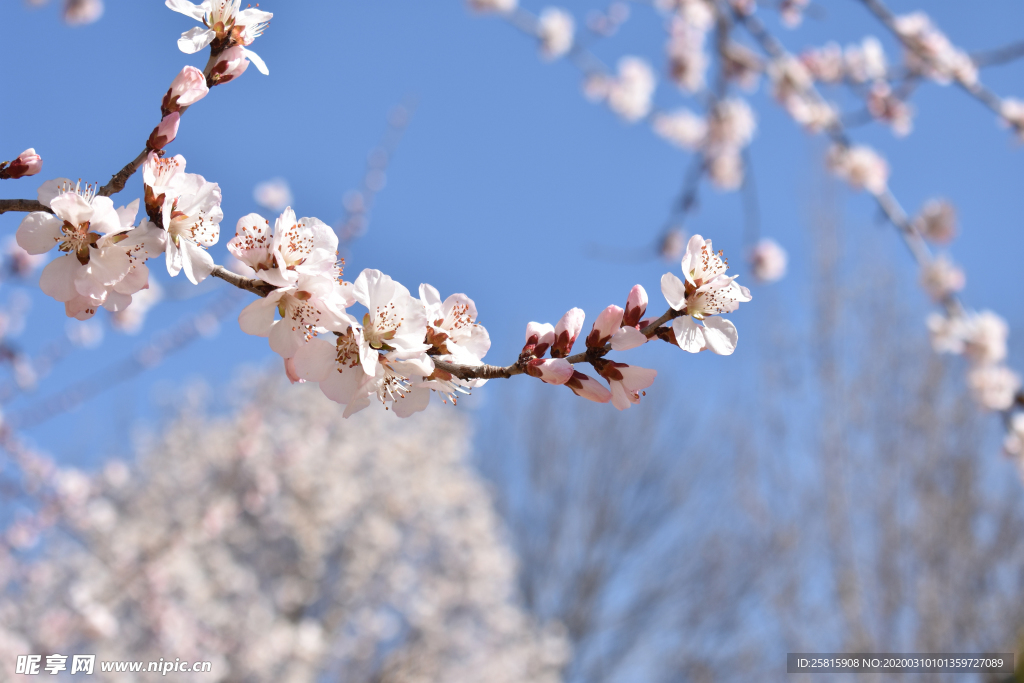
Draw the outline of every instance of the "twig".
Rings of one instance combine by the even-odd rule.
[[[34,212],[39,211],[53,213],[51,209],[45,205],[35,200],[23,199],[2,199],[0,202],[0,214],[8,212]]]
[[[262,297],[266,297],[277,288],[271,284],[255,279],[248,278],[230,271],[219,265],[215,265],[211,273],[212,276],[221,279],[238,288],[252,293]]]

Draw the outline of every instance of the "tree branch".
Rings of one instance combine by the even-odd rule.
[[[8,212],[33,212],[40,211],[50,213],[54,213],[51,209],[45,205],[35,200],[21,199],[0,199],[0,214]]]
[[[270,284],[260,280],[248,278],[230,271],[219,265],[215,265],[211,273],[212,276],[221,279],[238,288],[252,293],[265,298],[277,288]]]

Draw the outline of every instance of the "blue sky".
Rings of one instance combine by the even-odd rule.
[[[659,278],[675,266],[637,256],[656,236],[685,173],[689,157],[658,140],[644,125],[628,126],[581,96],[579,73],[566,63],[544,64],[531,41],[498,19],[471,15],[459,0],[266,1],[260,7],[276,14],[267,32],[252,46],[271,68],[267,78],[252,69],[187,112],[171,152],[185,155],[189,169],[221,184],[225,215],[221,243],[210,251],[222,263],[236,219],[256,209],[251,190],[257,182],[281,175],[292,183],[297,214],[334,222],[342,215],[341,196],[360,182],[366,155],[384,132],[389,109],[412,96],[418,109],[391,166],[368,233],[354,245],[346,273],[353,279],[363,267],[379,268],[414,290],[421,281],[473,296],[493,341],[489,362],[514,361],[528,320],[554,321],[571,306],[583,307],[590,321],[610,302],[622,305],[630,287],[640,281],[660,309]],[[8,95],[0,112],[0,159],[33,145],[46,159],[41,177],[0,183],[0,197],[34,197],[38,181],[60,175],[102,182],[137,154],[159,116],[159,100],[176,73],[187,63],[202,68],[206,57],[180,54],[174,42],[193,23],[156,0],[107,0],[107,14],[95,25],[72,29],[60,23],[55,6],[33,11],[11,3],[0,28],[5,50],[0,85]],[[1014,334],[1022,328],[1022,151],[989,112],[951,87],[925,86],[916,97],[915,133],[900,141],[878,126],[855,130],[854,137],[881,149],[893,165],[892,188],[911,212],[936,194],[951,198],[959,209],[963,233],[951,250],[968,272],[967,303],[997,310],[1009,319]],[[787,311],[797,332],[810,301],[805,246],[824,145],[793,125],[762,89],[750,98],[760,122],[751,151],[761,207],[761,229],[791,251],[791,275],[782,284],[755,289],[755,301],[731,316],[740,329],[740,347],[734,357],[689,356],[660,343],[630,356],[662,372],[654,391],[685,391],[688,378],[711,373],[737,393],[751,387],[758,339],[767,311]],[[126,428],[136,416],[152,419],[160,409],[159,396],[173,395],[191,377],[222,386],[244,369],[276,362],[265,340],[241,334],[230,315],[218,336],[197,342],[154,369],[26,433],[67,463],[127,449]],[[37,391],[7,408],[14,414],[133,351],[151,335],[218,296],[219,281],[194,292],[181,277],[173,291],[197,296],[157,307],[139,338],[109,334],[102,347],[72,353]],[[982,6],[947,0],[916,3],[893,0],[898,13],[926,4],[939,26],[968,51],[1019,40],[1024,6],[1012,0],[991,0]],[[891,57],[897,54],[892,42],[854,0],[821,2],[824,17],[790,33],[768,22],[795,51],[834,38],[845,44],[872,33],[881,36]],[[687,229],[712,237],[738,267],[743,261],[743,213],[739,196],[706,188]],[[847,240],[865,239],[878,257],[910,274],[911,261],[894,235],[876,224],[874,206],[865,195],[845,193]],[[664,36],[659,19],[639,4],[619,36],[594,47],[611,64],[622,54],[644,55],[660,66]],[[63,335],[67,324],[62,306],[34,291],[34,308],[20,343],[33,350]],[[984,70],[983,80],[1000,94],[1024,96],[1020,66]],[[672,85],[661,83],[656,101],[667,109],[687,102]],[[504,388],[491,384],[471,401],[487,410]],[[142,195],[137,176],[117,198],[119,205]],[[12,236],[22,216],[0,216],[0,232]],[[1012,343],[1011,364],[1024,371],[1024,348]],[[591,2],[562,2],[582,20]],[[922,321],[928,309],[923,296],[911,291]],[[163,285],[169,280],[159,261],[153,269]],[[594,247],[620,256],[595,260]]]

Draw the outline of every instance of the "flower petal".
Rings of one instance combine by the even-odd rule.
[[[44,293],[60,302],[67,302],[79,296],[78,292],[75,287],[75,280],[79,272],[83,267],[74,255],[70,254],[52,260],[43,270],[40,279],[40,287]]]
[[[263,59],[254,52],[248,49],[243,47],[242,52],[256,67],[263,75],[269,75],[269,71]]]
[[[61,231],[64,221],[48,213],[42,212],[32,212],[23,220],[16,233],[16,243],[30,254],[36,255],[48,252],[60,241]]]
[[[249,335],[265,337],[269,337],[274,320],[274,315],[277,305],[277,298],[266,297],[255,301],[250,304],[240,313],[238,321],[242,331]]]
[[[634,327],[622,327],[613,334],[611,340],[612,349],[618,351],[624,351],[639,347],[647,342],[648,338],[639,330]]]
[[[735,350],[738,340],[738,333],[734,324],[729,321],[719,317],[711,317],[704,320],[704,335],[708,348],[713,352],[719,355],[731,355]]]
[[[705,348],[705,340],[704,329],[696,324],[690,316],[684,316],[674,320],[672,327],[679,347],[685,351],[693,353],[697,353]]]
[[[686,300],[685,283],[672,273],[665,273],[661,280],[661,288],[664,296],[670,307],[676,310],[682,310],[686,305]]]
[[[216,35],[214,31],[198,27],[195,27],[182,34],[177,43],[180,50],[184,53],[189,54],[193,54],[207,47],[212,42]]]
[[[336,345],[323,339],[315,338],[300,347],[292,358],[294,370],[299,378],[309,381],[321,382],[327,379],[331,373],[338,370]],[[349,372],[354,369],[346,368],[344,372]]]

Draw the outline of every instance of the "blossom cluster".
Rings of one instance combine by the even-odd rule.
[[[286,375],[293,383],[316,382],[324,395],[343,406],[346,418],[376,402],[403,418],[425,409],[433,393],[452,403],[490,379],[525,374],[555,385],[564,385],[583,398],[624,410],[637,403],[658,373],[609,358],[658,337],[694,354],[705,349],[720,355],[733,354],[738,340],[736,326],[719,316],[752,299],[748,290],[726,274],[729,263],[698,234],[689,240],[681,261],[684,279],[666,273],[661,287],[670,309],[659,318],[644,319],[649,298],[641,285],[634,286],[624,308],[609,305],[592,325],[582,353],[571,354],[585,322],[584,311],[573,307],[555,326],[532,322],[527,326],[526,343],[516,363],[502,368],[483,364],[492,343],[472,299],[461,292],[443,298],[435,287],[423,282],[416,294],[378,269],[364,268],[353,281],[345,281],[337,231],[316,217],[299,217],[289,205],[286,185],[261,186],[256,197],[263,205],[286,205],[274,222],[254,212],[239,219],[227,246],[239,273],[216,264],[208,249],[218,243],[224,217],[220,185],[186,169],[186,157],[164,151],[175,140],[186,110],[208,97],[212,88],[238,78],[250,61],[267,74],[265,63],[249,49],[273,15],[258,9],[241,9],[239,0],[165,0],[169,8],[203,23],[181,35],[177,45],[184,53],[211,50],[205,71],[185,65],[160,100],[160,118],[139,158],[102,187],[60,178],[44,183],[37,196],[43,210],[31,211],[17,230],[17,242],[29,255],[42,256],[56,248],[60,254],[45,266],[39,283],[44,293],[65,304],[67,315],[84,321],[105,307],[121,329],[133,330],[160,295],[150,283],[148,260],[163,254],[169,276],[182,275],[197,285],[212,275],[258,296],[237,318],[243,333],[267,338],[272,351],[282,358]],[[739,183],[740,151],[753,137],[754,116],[744,101],[724,99],[715,106],[698,144],[726,187]],[[648,116],[655,80],[644,61],[626,59],[621,62],[619,76],[593,85],[615,110],[631,120]],[[574,48],[574,21],[564,10],[549,9],[537,21],[542,54],[553,60]],[[115,209],[111,197],[139,167],[144,185],[144,198]],[[30,149],[3,169],[11,177],[30,175],[41,168],[41,159]],[[474,2],[475,9],[502,12],[514,10],[515,3]],[[590,364],[597,377],[579,371],[580,363]],[[767,270],[779,273],[777,253],[774,262]]]

